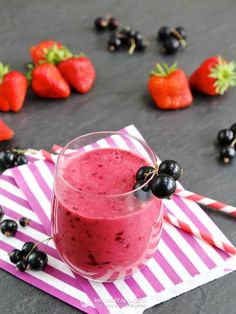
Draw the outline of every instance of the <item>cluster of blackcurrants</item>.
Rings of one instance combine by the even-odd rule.
[[[117,31],[119,27],[120,23],[116,18],[112,17],[106,17],[108,18],[101,17],[95,18],[94,25],[97,31],[101,31],[110,30],[114,32],[112,32],[108,41],[108,47],[109,51],[113,52],[124,48],[128,50],[128,54],[131,55],[136,51],[143,51],[149,46],[149,42],[146,39],[139,31],[133,30],[130,26],[126,26],[126,27]]]
[[[162,26],[159,30],[157,35],[157,39],[160,44],[161,42],[161,48],[162,46],[161,52],[165,54],[173,54],[180,50],[181,48],[185,48],[186,44],[187,32],[185,28],[180,26],[175,28],[173,28],[166,26]]]
[[[220,146],[219,157],[221,161],[226,164],[230,162],[236,155],[236,123],[235,123],[228,129],[223,129],[219,131],[217,137],[217,141]]]
[[[24,154],[22,150],[14,149],[8,149],[6,150],[1,150],[0,153],[0,173],[6,170],[7,169],[17,166],[24,165],[22,164],[27,164],[28,162],[27,156]]]
[[[44,269],[47,265],[48,261],[48,257],[46,253],[40,250],[38,250],[37,244],[32,242],[25,242],[22,247],[21,250],[15,249],[8,253],[10,261],[15,264],[16,264],[16,269],[22,272],[26,271],[27,270],[35,270],[39,271]]]
[[[108,30],[112,31],[117,30],[120,24],[118,20],[114,17],[110,16],[105,16],[107,17],[97,17],[94,22],[94,27],[95,25],[96,30],[100,31],[104,31]]]
[[[170,198],[172,194],[176,191],[176,182],[180,177],[182,173],[182,170],[180,166],[176,161],[172,160],[165,160],[160,164],[158,168],[156,168],[149,166],[144,166],[138,169],[136,176],[136,182],[133,187],[134,194],[139,200],[144,201],[150,199],[153,195],[161,199],[166,198]]]
[[[47,254],[42,251],[38,250],[37,244],[32,242],[27,242],[22,246],[21,250],[17,249],[13,249],[12,251],[8,253],[10,261],[16,265],[16,269],[22,272],[26,270],[42,270],[46,267],[48,260]],[[18,223],[12,219],[8,219],[2,220],[4,216],[4,212],[1,206],[0,208],[0,221],[1,232],[6,236],[10,237],[14,237],[18,229]],[[19,219],[19,223],[22,227],[26,227],[31,221],[27,218],[23,217]]]

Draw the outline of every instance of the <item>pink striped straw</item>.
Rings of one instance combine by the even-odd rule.
[[[177,189],[175,193],[178,196],[195,202],[199,204],[204,205],[218,212],[227,214],[236,217],[236,208],[230,205],[223,203],[202,195],[183,189]],[[55,162],[55,155],[48,152],[44,150],[41,150],[42,153],[44,157],[48,160],[52,162]],[[53,145],[52,150],[55,152],[59,153],[60,151],[63,147],[62,147],[58,145]]]
[[[218,248],[232,255],[236,255],[236,249],[235,247],[220,240],[213,236],[201,231],[197,228],[195,226],[191,226],[188,224],[177,218],[173,215],[168,213],[164,213],[164,217],[165,221],[188,233],[195,236],[200,239],[208,243],[213,246]]]
[[[184,222],[172,215],[164,212],[164,219],[169,223],[192,235],[193,235],[222,250],[230,254],[236,255],[236,248],[215,238],[215,237],[200,231],[199,229]],[[206,205],[220,212],[223,212],[231,215],[236,216],[236,208],[233,207],[198,194],[194,193],[190,191],[181,189],[176,189],[175,195],[182,197],[201,204]],[[49,161],[55,163],[57,156],[47,151],[42,149],[41,152],[44,158]],[[63,148],[58,145],[53,145],[52,150],[57,153]]]
[[[175,195],[179,196],[184,198],[195,202],[206,206],[216,211],[228,214],[236,217],[236,208],[232,206],[228,205],[205,196],[200,195],[184,189],[177,189],[175,193]]]
[[[57,156],[56,155],[49,152],[47,150],[41,149],[40,151],[43,157],[47,160],[53,163],[56,163],[57,159]]]

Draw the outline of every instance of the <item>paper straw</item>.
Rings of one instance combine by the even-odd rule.
[[[230,254],[236,255],[236,248],[219,240],[212,236],[201,231],[197,228],[186,223],[181,220],[170,214],[164,213],[164,219],[169,223],[192,235],[193,235],[222,250]],[[200,204],[206,205],[220,212],[223,212],[232,215],[236,216],[236,208],[233,207],[198,194],[194,193],[190,191],[181,189],[176,189],[175,195],[191,200]],[[55,163],[57,156],[43,149],[40,151],[44,158],[49,161]],[[52,149],[55,153],[62,149],[62,147],[58,145],[54,145]]]
[[[57,156],[56,155],[49,152],[43,149],[40,150],[40,151],[43,157],[47,160],[53,163],[56,163],[57,159]]]
[[[179,196],[184,198],[195,202],[199,204],[204,205],[218,212],[227,214],[236,217],[236,208],[232,206],[226,204],[215,200],[211,198],[183,189],[177,189],[175,193],[175,195]],[[46,155],[44,152],[44,156],[47,160],[51,161],[55,161],[55,155],[47,152]],[[57,145],[53,145],[52,150],[55,152],[59,153],[62,148],[61,146]],[[52,159],[50,155],[54,156],[52,157]]]
[[[236,255],[236,249],[235,247],[220,240],[213,236],[201,231],[197,228],[195,226],[191,226],[188,224],[177,218],[173,215],[168,213],[164,213],[164,220],[169,223],[186,232],[197,237],[198,238],[210,244],[211,245],[216,247],[232,255]]]
[[[228,214],[236,217],[236,208],[232,206],[228,205],[205,196],[200,195],[184,189],[177,189],[175,193],[175,195],[182,197],[186,199],[191,200],[199,204],[205,205],[206,206],[216,211]]]

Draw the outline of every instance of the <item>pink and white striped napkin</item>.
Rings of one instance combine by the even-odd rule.
[[[23,215],[33,220],[28,228],[20,228],[15,238],[0,237],[0,267],[70,304],[88,313],[141,313],[147,308],[181,294],[212,280],[220,277],[236,269],[236,261],[227,254],[188,234],[164,222],[164,228],[158,250],[145,267],[129,278],[108,283],[101,283],[90,281],[72,273],[59,257],[51,240],[47,246],[42,243],[42,248],[49,253],[49,265],[44,272],[38,272],[17,273],[9,261],[6,253],[14,247],[21,247],[22,243],[29,240],[39,241],[45,239],[50,233],[50,218],[51,214],[50,201],[53,182],[54,165],[46,160],[39,160],[26,165],[6,171],[0,178],[0,203],[8,216],[16,219]],[[164,210],[208,233],[215,235],[226,242],[231,243],[197,204],[174,196],[173,199],[164,201]],[[125,149],[127,147],[138,150],[134,143],[115,138],[105,139],[97,142],[95,147],[104,147],[117,146]],[[121,131],[140,137],[142,136],[132,124]]]

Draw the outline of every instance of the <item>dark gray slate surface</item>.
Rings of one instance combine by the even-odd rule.
[[[216,150],[213,143],[217,131],[236,122],[236,90],[232,90],[223,97],[212,98],[196,95],[193,106],[186,110],[174,112],[164,112],[155,108],[146,91],[146,83],[149,71],[159,59],[172,63],[177,59],[178,63],[189,74],[207,56],[221,54],[227,59],[235,58],[236,42],[236,2],[232,0],[178,0],[125,0],[119,1],[111,0],[87,1],[69,0],[31,1],[17,0],[0,0],[1,31],[0,36],[0,60],[11,64],[17,69],[21,70],[28,59],[27,48],[42,39],[51,38],[61,41],[76,51],[81,50],[90,56],[95,64],[98,78],[94,89],[90,94],[82,96],[74,94],[66,101],[41,100],[32,95],[28,96],[24,109],[18,114],[0,114],[16,131],[15,145],[23,147],[48,148],[54,143],[64,144],[69,140],[84,133],[99,130],[115,130],[133,123],[140,129],[145,137],[162,158],[172,158],[180,161],[185,170],[182,182],[189,189],[232,204],[236,204],[235,181],[236,163],[229,166],[222,166],[215,161]],[[174,313],[189,314],[236,313],[235,291],[236,287],[236,272],[151,309],[145,312],[164,314]],[[49,314],[79,313],[75,309],[0,270],[0,313],[25,313]],[[96,35],[91,26],[96,16],[111,13],[121,20],[124,25],[129,24],[149,37],[152,44],[146,53],[129,58],[125,53],[110,54],[105,50],[108,34]],[[174,57],[163,58],[159,53],[155,38],[157,29],[164,24],[173,26],[182,25],[189,31],[188,49]],[[232,241],[236,242],[235,220],[209,212],[210,216]]]

